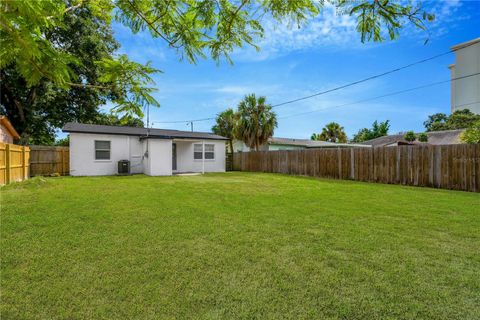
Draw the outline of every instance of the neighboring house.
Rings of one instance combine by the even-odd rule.
[[[180,131],[174,130],[152,129],[130,127],[95,125],[76,123],[67,123],[62,130],[70,134],[70,176],[114,175],[118,173],[118,160],[130,160],[130,173],[142,173],[153,176],[171,175],[175,173],[188,172],[225,172],[225,142],[229,139],[210,133]]]
[[[404,134],[400,134],[385,136],[363,142],[361,144],[369,145],[373,147],[395,146],[400,145],[420,145],[424,144],[435,145],[442,145],[461,144],[462,142],[460,138],[461,135],[464,130],[460,129],[458,130],[451,130],[428,132],[426,133],[428,137],[428,142],[424,143],[416,141],[412,142],[409,142],[404,139]]]
[[[15,142],[13,141],[20,139],[19,135],[10,122],[7,117],[6,117],[2,115],[0,117],[0,142],[12,144]]]
[[[333,148],[356,147],[367,147],[369,146],[357,144],[336,143],[306,139],[299,139],[285,138],[273,137],[268,140],[267,144],[261,146],[259,151],[295,150],[303,149],[320,148]],[[234,152],[247,152],[251,149],[241,141],[235,140],[234,143]]]
[[[477,75],[462,79],[451,81],[451,111],[452,113],[457,110],[468,109],[474,113],[480,114],[480,75]],[[453,46],[451,49],[455,52],[455,63],[449,66],[451,73],[451,79],[462,77],[480,72],[480,38],[478,38],[473,40]]]

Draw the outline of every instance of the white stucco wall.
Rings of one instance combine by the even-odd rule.
[[[70,133],[70,175],[75,176],[108,175],[113,175],[118,173],[118,160],[129,160],[133,162],[132,156],[140,156],[140,160],[137,158],[134,160],[140,164],[135,168],[135,172],[143,172],[143,165],[141,159],[142,142],[137,137],[118,135],[94,134],[74,133]],[[111,142],[111,149],[110,160],[95,160],[95,140],[105,140]]]
[[[70,174],[73,176],[83,176],[114,175],[118,173],[118,160],[130,160],[131,173],[143,173],[147,175],[157,176],[172,175],[172,140],[160,139],[151,139],[139,141],[139,137],[134,136],[99,134],[70,133]],[[202,172],[202,160],[194,160],[194,144],[202,141],[181,141],[174,141],[177,145],[177,172]],[[205,160],[205,172],[225,172],[225,141],[205,140],[205,144],[214,144],[215,156],[215,160]],[[95,160],[95,140],[111,141],[110,160]],[[148,144],[148,157],[144,157],[147,149]]]
[[[202,160],[194,160],[194,144],[201,144],[201,141],[185,141],[177,140],[173,142],[177,143],[177,172],[202,172]],[[225,172],[226,168],[225,160],[225,156],[226,150],[225,141],[219,140],[205,140],[205,144],[214,144],[215,158],[214,160],[205,160],[205,172]]]
[[[163,176],[172,174],[172,140],[158,139],[148,139],[148,158],[145,158],[144,165],[145,170],[144,171],[145,174],[153,176]],[[147,139],[144,143],[144,149],[147,145]]]
[[[468,78],[456,80],[451,83],[452,104],[451,108],[453,112],[462,109],[468,109],[475,113],[480,114],[480,75],[476,75]],[[467,47],[458,49],[455,53],[455,65],[450,66],[452,78],[457,78],[474,74],[480,72],[480,42],[479,42]]]
[[[234,140],[233,142],[233,146],[234,152],[246,152],[253,151],[243,142],[238,140]],[[277,149],[272,149],[270,144],[265,144],[259,147],[259,151],[264,151],[275,150],[279,150]]]

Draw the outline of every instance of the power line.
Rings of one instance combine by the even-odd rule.
[[[169,121],[155,121],[151,123],[158,123],[156,124],[164,123],[162,124],[169,123],[184,123],[197,122],[211,120],[216,118],[214,117],[209,117],[211,118],[206,118],[191,120],[187,120]]]
[[[444,53],[425,59],[395,69],[372,76],[356,81],[337,87],[320,92],[299,98],[288,101],[271,106],[273,107],[277,107],[308,99],[325,94],[336,91],[352,86],[372,80],[410,67],[432,60],[450,53],[452,52],[450,51]]]
[[[475,104],[480,103],[480,101],[476,101],[474,102],[468,103],[457,105],[456,104],[455,108],[464,107],[462,106],[467,106]]]
[[[370,98],[364,99],[357,101],[339,105],[324,108],[316,110],[288,115],[283,117],[279,117],[279,119],[283,119],[319,112],[330,109],[338,108],[352,105],[370,101],[382,98],[400,94],[425,88],[434,86],[445,83],[470,77],[475,76],[480,74],[480,72],[473,74],[443,81],[436,82],[419,86],[390,93]]]
[[[411,67],[430,61],[449,54],[460,49],[454,49],[435,55],[431,57],[420,60],[414,62],[397,68],[362,79],[352,82],[333,88],[295,99],[272,105],[273,108],[289,104],[308,99],[343,89],[362,83],[385,76]],[[210,117],[208,118],[190,120],[166,121],[157,121],[153,123],[159,123],[168,124],[198,122],[212,120],[216,117]],[[461,48],[466,48],[477,43],[471,43]]]

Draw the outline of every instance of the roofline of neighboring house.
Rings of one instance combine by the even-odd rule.
[[[7,117],[2,115],[1,117],[0,115],[0,123],[7,128],[15,140],[16,139],[20,139],[20,136],[8,119]]]
[[[428,132],[417,132],[414,134],[426,133],[427,135],[432,134],[443,132],[450,132],[459,131],[463,131],[466,129],[451,129],[449,130],[430,131]],[[404,136],[404,134],[391,134],[393,135],[388,135],[379,137],[369,140],[361,142],[361,144],[364,144],[368,142],[372,142],[377,140],[382,139],[386,137],[397,136]]]
[[[332,143],[331,145],[307,146],[308,149],[312,149],[329,148],[357,148],[355,147],[364,148],[369,148],[372,146],[368,145],[359,144],[339,143]]]
[[[480,37],[474,39],[458,44],[451,47],[451,50],[458,50],[463,48],[480,42]]]
[[[133,136],[139,137],[139,139],[163,139],[167,140],[180,139],[186,139],[209,140],[215,140],[219,141],[230,140],[227,138],[199,137],[189,137],[191,136],[178,137],[162,135],[151,135],[147,136],[143,134],[124,133],[104,132],[74,130],[66,129],[61,130],[64,132],[71,133],[94,134],[114,135]],[[203,132],[199,132],[197,133],[201,133]],[[121,126],[116,126],[119,127]],[[207,134],[209,133],[204,133]]]

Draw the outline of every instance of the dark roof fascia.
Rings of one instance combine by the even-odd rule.
[[[227,138],[219,138],[199,137],[192,137],[186,136],[182,137],[170,136],[160,136],[152,135],[148,136],[142,135],[144,136],[140,136],[140,138],[141,140],[146,139],[178,139],[176,140],[185,139],[205,140],[228,141],[226,140],[230,140]]]
[[[87,131],[89,132],[84,131],[72,130],[64,129],[63,132],[73,133],[92,134],[114,135],[129,136],[136,136],[140,138],[138,139],[147,139],[145,138],[154,139],[164,139],[168,140],[173,139],[187,139],[210,140],[225,141],[230,140],[227,138],[222,138],[224,139],[219,138],[201,137],[194,137],[186,136],[182,137],[170,136],[152,135],[146,136],[142,134],[124,133],[103,132],[95,131]]]
[[[143,136],[139,134],[127,133],[115,133],[111,132],[105,133],[107,132],[87,131],[82,131],[74,130],[62,129],[62,132],[73,133],[92,134],[96,134],[111,135],[115,135],[132,136],[136,136],[140,137]]]

